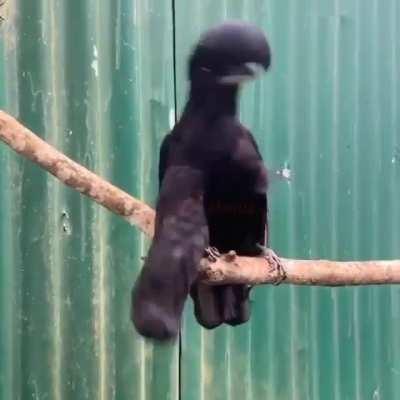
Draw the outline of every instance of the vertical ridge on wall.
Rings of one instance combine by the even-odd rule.
[[[339,130],[341,127],[339,111],[339,102],[341,91],[341,64],[339,58],[339,46],[342,30],[340,29],[342,21],[339,8],[339,0],[333,1],[332,42],[332,131],[331,154],[331,171],[332,175],[331,182],[331,191],[332,195],[330,215],[331,215],[329,227],[332,232],[330,247],[330,258],[337,258],[339,255],[338,242],[338,223],[339,215],[338,211],[339,195],[339,150],[341,134]],[[340,400],[342,394],[341,365],[340,332],[340,320],[339,307],[343,296],[333,289],[332,292],[332,334],[333,338],[332,349],[333,355],[332,360],[333,400]]]
[[[13,287],[14,283],[14,273],[10,237],[12,229],[10,214],[11,209],[10,200],[10,174],[7,166],[9,159],[6,149],[0,148],[0,164],[2,171],[0,175],[0,191],[2,194],[2,200],[0,210],[0,251],[1,255],[0,264],[0,314],[2,317],[2,321],[0,325],[0,353],[2,356],[0,360],[0,398],[5,398],[10,394],[15,394],[14,390],[15,386],[14,381],[13,367],[15,362],[14,355],[13,324],[14,322],[12,317],[15,304],[15,300]],[[0,109],[4,107],[6,103],[6,73],[4,64],[0,62]],[[1,60],[7,53],[6,43],[2,39],[2,35],[4,27],[0,25],[0,50]]]
[[[308,115],[310,137],[309,148],[314,149],[313,152],[319,156],[319,138],[317,113],[318,103],[317,96],[320,79],[319,71],[317,63],[310,62],[308,74],[309,95],[310,95]],[[318,245],[319,237],[317,233],[319,218],[318,218],[320,207],[317,190],[318,186],[317,181],[318,172],[316,168],[309,168],[307,180],[309,184],[308,190],[310,195],[309,208],[313,211],[309,213],[310,222],[309,227],[309,257],[314,257],[318,249]],[[318,334],[318,289],[313,289],[310,295],[310,335],[311,339],[310,352],[310,362],[314,370],[320,371],[319,356],[320,340]],[[317,35],[319,24],[317,18],[310,18],[310,28],[307,40],[309,44],[309,57],[317,52],[318,48],[318,35]],[[309,390],[311,399],[318,399],[321,389],[320,384],[320,380],[316,373],[311,376],[310,388]],[[319,1],[317,0],[311,3],[310,7],[317,9]]]
[[[355,26],[355,42],[354,61],[354,90],[355,94],[354,105],[354,117],[353,140],[352,144],[354,160],[353,171],[354,169],[352,187],[353,199],[351,208],[352,212],[352,226],[354,226],[352,252],[357,259],[361,256],[360,245],[358,238],[360,234],[360,213],[359,206],[361,198],[358,188],[358,183],[360,180],[360,152],[358,144],[360,139],[359,134],[360,119],[361,119],[359,103],[358,101],[360,88],[360,66],[361,62],[360,51],[360,25],[360,21],[357,17],[354,22]],[[354,391],[356,400],[362,400],[361,389],[361,380],[360,375],[361,371],[360,356],[361,352],[360,339],[360,320],[359,316],[360,304],[360,289],[356,288],[353,292],[353,297],[352,301],[353,305],[354,345],[354,375],[355,387]],[[360,0],[355,0],[355,13],[359,15],[361,4]]]
[[[92,106],[88,114],[86,123],[88,127],[93,145],[99,150],[94,157],[94,165],[99,174],[109,179],[110,175],[110,143],[112,139],[110,103],[112,94],[112,71],[114,64],[114,60],[111,41],[113,24],[109,16],[112,15],[113,6],[91,1],[88,5],[88,20],[91,33],[90,42],[92,49],[91,73],[88,84],[88,101]],[[109,230],[110,221],[108,212],[96,207],[95,218],[91,227],[92,240],[95,244],[92,249],[92,258],[95,267],[93,277],[93,309],[94,316],[93,327],[96,343],[95,353],[98,360],[98,370],[97,374],[98,386],[98,399],[103,400],[111,398],[115,395],[115,365],[111,357],[114,351],[113,340],[113,328],[109,316],[111,296],[114,289],[112,275],[109,270],[110,250],[109,244],[111,237]]]
[[[43,30],[42,37],[45,37],[47,46],[44,47],[45,58],[49,60],[50,69],[54,72],[46,76],[47,79],[44,90],[48,93],[54,94],[65,92],[65,80],[62,72],[58,67],[57,62],[66,63],[63,58],[62,43],[60,43],[59,36],[54,34],[59,26],[64,27],[64,21],[60,12],[60,7],[57,3],[54,8],[48,1],[43,3],[43,12],[44,18],[50,22],[43,25]],[[52,368],[54,387],[52,397],[57,400],[62,399],[62,379],[61,372],[63,367],[62,363],[63,339],[63,331],[61,314],[62,302],[62,282],[63,278],[61,268],[51,268],[50,277],[50,296],[52,307],[52,323],[54,327],[54,332],[52,336]],[[59,130],[66,125],[60,110],[63,96],[53,96],[45,110],[43,117],[45,120],[45,131],[49,133],[49,138],[57,148],[60,145],[59,136]],[[53,227],[58,225],[59,214],[57,211],[57,206],[60,201],[60,195],[59,185],[55,184],[53,180],[48,180],[48,190],[47,195],[50,200],[49,212],[47,214],[47,220],[46,225]],[[57,239],[49,242],[49,247],[48,252],[50,265],[60,265],[62,258],[62,247]]]
[[[381,112],[381,99],[379,86],[385,84],[386,79],[382,69],[384,62],[379,62],[379,56],[384,55],[381,51],[380,21],[384,20],[387,21],[386,15],[379,12],[384,10],[379,8],[379,2],[374,0],[371,6],[373,16],[371,19],[371,42],[373,50],[371,53],[371,59],[372,66],[371,70],[373,79],[371,83],[372,87],[371,94],[373,99],[376,99],[372,114],[373,120],[372,132],[373,138],[372,148],[376,149],[374,152],[373,165],[375,166],[373,179],[371,183],[372,215],[372,223],[375,228],[373,231],[372,258],[381,258],[387,251],[387,245],[379,245],[379,238],[381,230],[381,219],[379,210],[385,205],[381,201],[381,193],[377,194],[375,189],[379,184],[379,177],[389,165],[385,160],[385,154],[383,150],[385,146],[386,138]],[[388,387],[385,377],[383,360],[380,356],[380,343],[382,343],[382,325],[386,325],[386,317],[380,314],[379,309],[387,306],[387,294],[382,292],[380,288],[374,288],[372,292],[372,305],[371,309],[372,317],[372,328],[373,344],[372,359],[374,360],[372,373],[375,385],[374,392],[378,397],[382,390],[379,386]]]
[[[13,170],[16,166],[15,159],[6,149],[2,148],[0,160],[2,171],[0,180],[2,197],[1,218],[1,239],[0,243],[2,256],[0,260],[0,287],[3,320],[0,326],[0,340],[3,348],[0,367],[0,374],[1,378],[0,393],[1,397],[20,398],[21,389],[19,371],[21,367],[19,356],[19,343],[20,321],[13,316],[19,311],[20,299],[20,278],[18,260],[16,253],[17,246],[14,239],[19,234],[19,230],[13,222],[16,213],[14,205],[15,195],[18,190],[18,186],[14,180],[17,176]],[[16,75],[16,42],[14,38],[14,28],[12,24],[15,20],[15,5],[8,5],[4,20],[0,27],[0,41],[3,55],[0,70],[4,79],[0,79],[0,87],[1,108],[11,107],[14,112],[18,114],[18,107],[14,95],[17,89],[17,85],[10,87],[7,82],[17,82]]]
[[[400,221],[400,212],[397,200],[400,196],[400,191],[397,183],[400,178],[400,138],[398,133],[399,115],[399,103],[398,99],[400,88],[398,77],[398,73],[400,66],[400,46],[397,39],[399,32],[400,8],[398,2],[392,1],[386,11],[390,22],[389,35],[387,35],[387,27],[382,25],[381,30],[381,37],[385,46],[386,51],[390,54],[385,61],[387,62],[387,82],[385,88],[381,88],[381,95],[383,99],[386,90],[390,93],[389,102],[382,104],[382,112],[390,112],[385,132],[389,137],[388,143],[390,167],[389,192],[387,197],[391,200],[387,206],[391,212],[388,217],[391,227],[389,234],[392,240],[388,240],[390,246],[389,251],[392,257],[396,255],[400,241],[400,234],[397,221]],[[400,357],[400,336],[394,327],[400,323],[400,293],[394,285],[390,290],[388,302],[390,330],[391,341],[389,360],[398,360]],[[387,383],[391,385],[391,395],[397,395],[400,391],[400,381],[397,379],[392,379]],[[386,237],[387,233],[386,227],[382,224],[381,235]]]

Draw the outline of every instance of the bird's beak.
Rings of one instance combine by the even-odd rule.
[[[257,77],[264,69],[262,65],[257,63],[249,62],[232,67],[227,73],[219,78],[218,83],[226,85],[233,85],[240,84],[253,79]]]

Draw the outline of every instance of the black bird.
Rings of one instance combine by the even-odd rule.
[[[183,114],[173,129],[165,138],[161,146],[159,168],[160,194],[156,209],[157,213],[155,235],[143,268],[132,293],[132,308],[131,317],[138,332],[147,337],[162,340],[174,338],[178,334],[184,303],[190,291],[194,302],[196,319],[206,328],[214,328],[223,323],[234,325],[246,322],[250,317],[249,286],[243,285],[208,286],[197,282],[199,263],[209,245],[223,252],[233,250],[239,255],[257,256],[262,255],[279,264],[273,252],[265,248],[268,235],[267,208],[267,172],[253,136],[237,119],[239,85],[245,81],[254,78],[259,71],[268,69],[271,57],[268,43],[263,31],[253,25],[236,21],[230,21],[212,28],[201,37],[190,58],[189,67],[190,93]]]

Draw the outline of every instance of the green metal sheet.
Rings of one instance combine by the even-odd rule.
[[[273,52],[272,71],[243,90],[241,117],[255,135],[271,173],[270,205],[272,245],[284,257],[348,259],[400,258],[400,179],[399,92],[400,49],[399,34],[400,6],[396,0],[309,0],[201,1],[57,0],[13,1],[0,11],[7,18],[0,28],[0,105],[59,149],[131,193],[153,204],[156,198],[158,149],[162,137],[174,123],[174,89],[180,111],[186,98],[186,58],[202,30],[229,17],[253,21],[267,31]],[[238,399],[346,400],[393,399],[400,397],[400,289],[396,287],[340,288],[257,287],[255,291],[251,323],[232,329],[202,330],[194,321],[191,302],[186,309],[181,346],[151,346],[135,335],[129,319],[130,290],[148,243],[136,230],[75,192],[0,145],[0,254],[0,399]],[[291,181],[280,178],[275,171],[290,171]],[[176,88],[174,84],[173,51],[176,55]]]
[[[2,318],[0,336],[2,354],[0,364],[1,399],[115,399],[176,398],[178,391],[178,349],[171,346],[159,349],[147,344],[135,334],[129,318],[130,291],[148,243],[137,231],[87,199],[62,185],[35,165],[20,158],[1,145],[1,236],[0,285]],[[1,105],[43,138],[79,162],[147,201],[153,203],[157,187],[156,176],[157,150],[162,135],[170,127],[170,114],[174,115],[172,48],[172,17],[170,5],[149,0],[136,3],[120,0],[114,2],[43,0],[33,2],[21,0],[9,5],[10,12],[0,34],[4,57],[0,65]]]
[[[186,97],[185,63],[192,44],[204,29],[227,18],[247,19],[264,28],[270,39],[273,55],[272,70],[261,80],[245,87],[241,102],[241,117],[254,133],[271,172],[270,207],[272,245],[279,253],[288,257],[346,259],[399,258],[400,216],[398,201],[400,193],[399,128],[399,83],[400,59],[398,35],[400,8],[397,1],[298,1],[292,0],[196,2],[176,1],[176,39],[178,66],[178,107],[182,108]],[[400,327],[399,304],[400,289],[396,287],[338,288],[259,287],[254,290],[253,316],[249,324],[236,328],[221,328],[211,332],[199,329],[188,309],[183,336],[182,367],[182,399],[276,399],[313,400],[394,399],[400,397]],[[291,181],[278,178],[275,171],[290,170]]]

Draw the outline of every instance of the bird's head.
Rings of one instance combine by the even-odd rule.
[[[265,35],[262,30],[255,26],[248,23],[237,21],[229,21],[216,26],[210,29],[203,34],[195,47],[190,59],[189,66],[189,78],[192,84],[207,85],[238,85],[243,82],[256,77],[259,72],[268,69],[271,61],[270,49]]]

